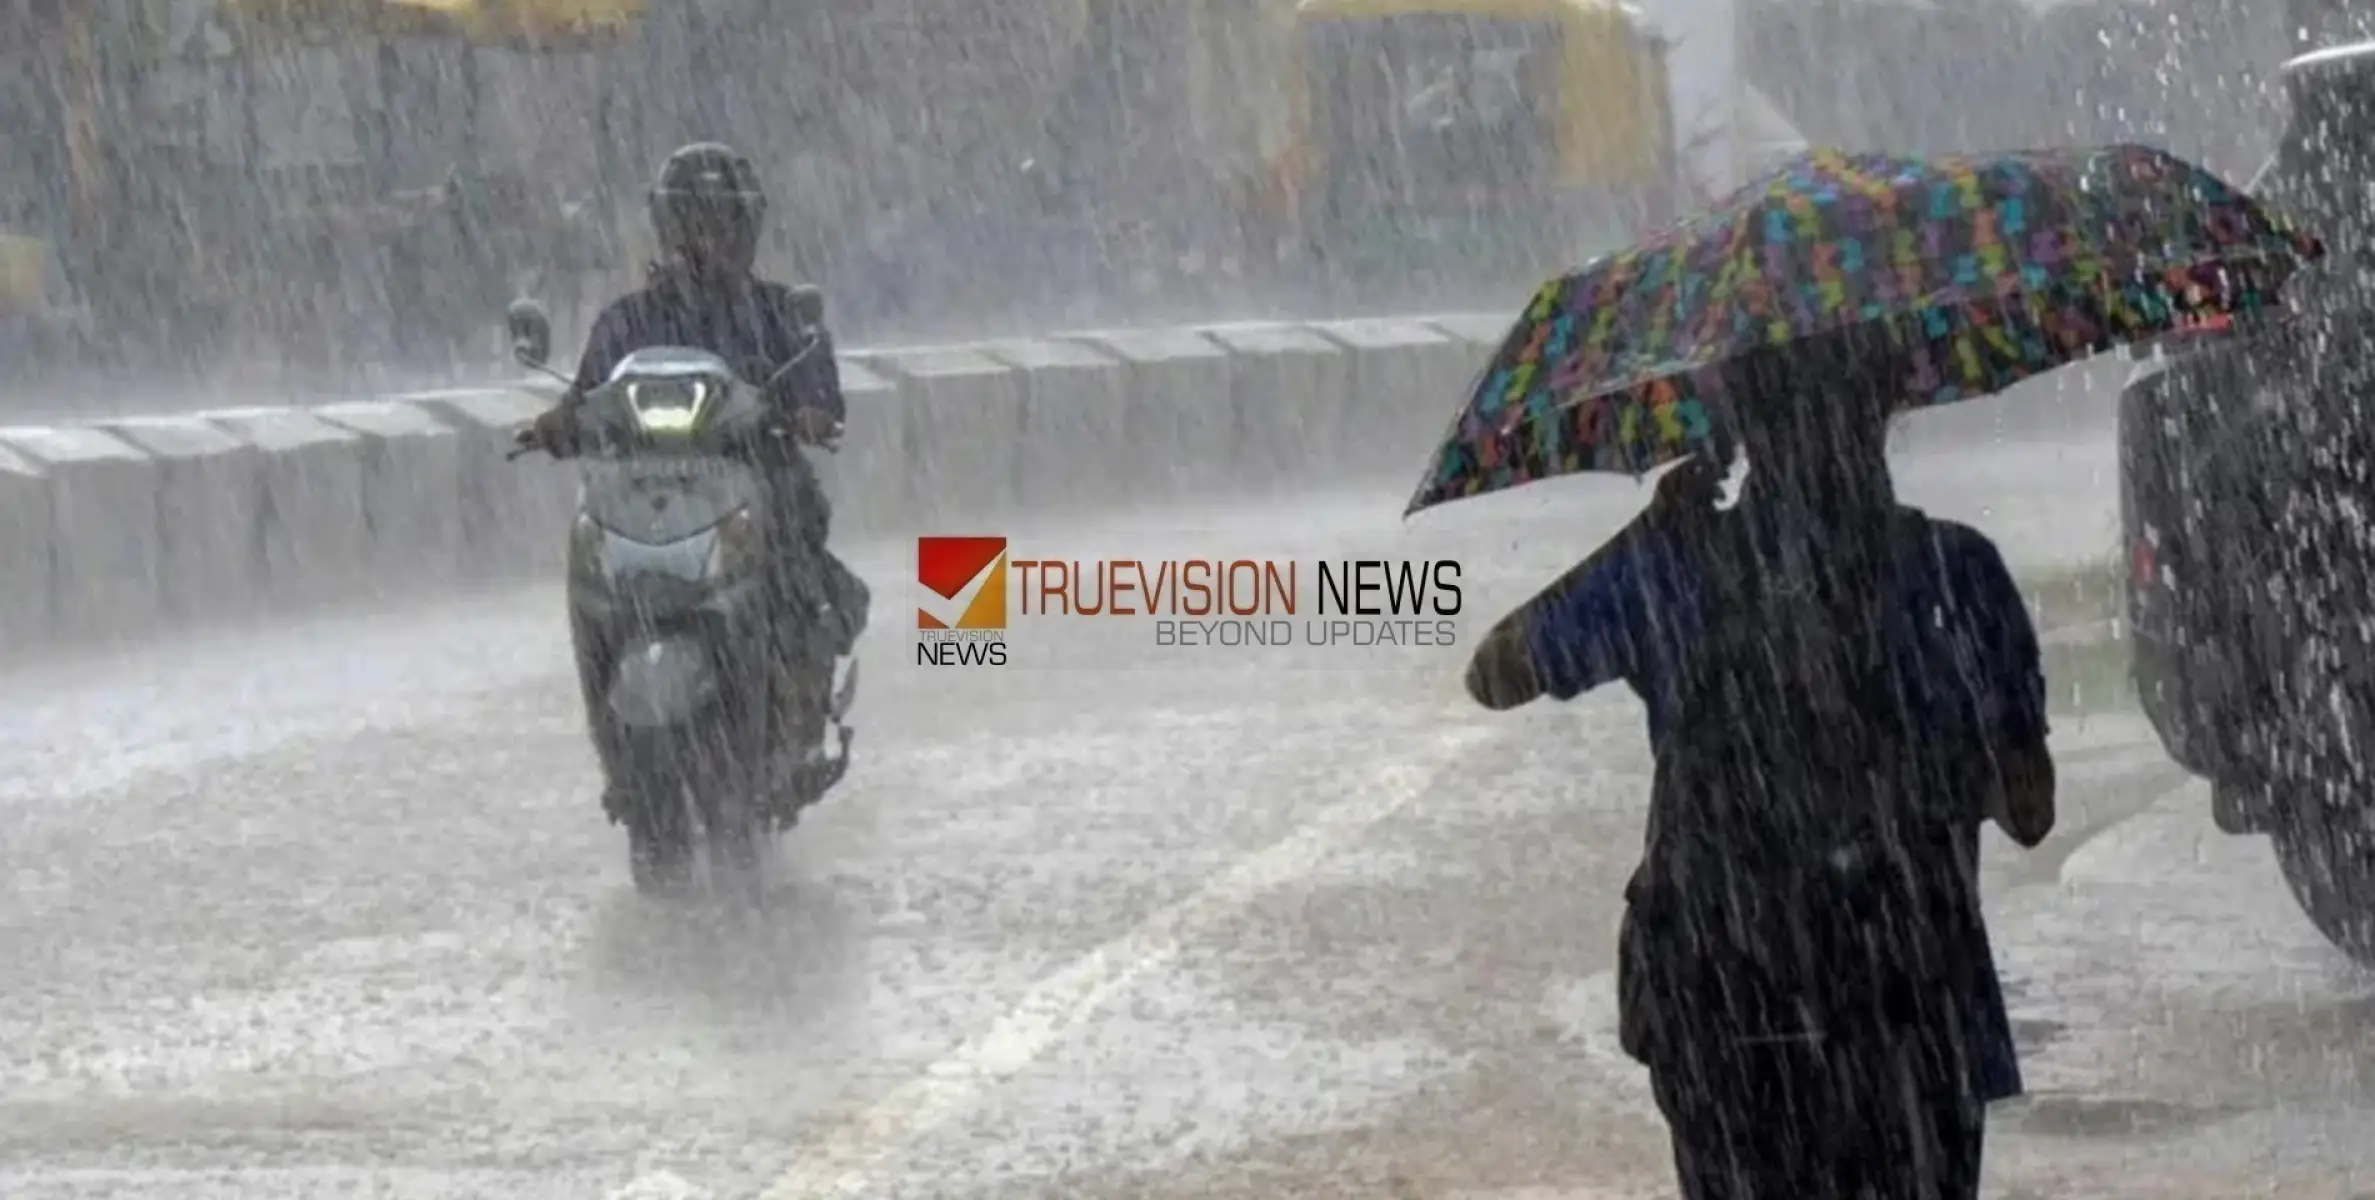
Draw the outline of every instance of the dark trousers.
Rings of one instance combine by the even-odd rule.
[[[775,511],[773,525],[784,535],[776,550],[784,575],[778,584],[782,599],[804,614],[821,604],[830,606],[836,613],[836,627],[825,641],[831,649],[814,657],[828,664],[834,654],[846,653],[867,624],[870,590],[827,546],[832,508],[813,469],[804,460],[769,474],[769,500]]]
[[[1653,1074],[1657,1099],[1670,1124],[1683,1200],[1976,1200],[1979,1190],[1985,1112],[1954,1073],[1935,1069],[1938,1056],[1917,1052],[1918,1037],[1841,1048],[1814,1042],[1752,1044],[1696,1053]]]

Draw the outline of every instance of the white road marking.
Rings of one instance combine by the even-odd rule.
[[[607,1194],[604,1200],[705,1200],[711,1193],[694,1185],[672,1172],[661,1169],[641,1176],[626,1185]]]
[[[855,1196],[871,1185],[873,1172],[906,1146],[962,1114],[988,1092],[1032,1063],[1133,981],[1170,963],[1202,934],[1240,912],[1270,889],[1313,872],[1331,853],[1422,795],[1444,767],[1490,734],[1488,727],[1467,726],[1443,733],[1425,753],[1389,765],[1299,831],[1216,874],[1195,893],[1155,913],[1131,930],[1036,984],[1003,1019],[861,1113],[801,1148],[793,1165],[761,1194],[767,1200],[805,1200],[830,1195]]]

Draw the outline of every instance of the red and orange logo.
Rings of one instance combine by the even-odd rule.
[[[1003,630],[1007,622],[1007,538],[990,536],[924,536],[918,538],[917,578],[930,593],[957,606],[954,622],[923,607],[918,610],[919,630]],[[969,600],[963,599],[969,588],[973,593]]]

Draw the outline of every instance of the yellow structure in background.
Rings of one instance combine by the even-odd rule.
[[[1548,205],[1637,198],[1656,221],[1670,217],[1683,190],[1665,42],[1638,11],[1619,0],[1069,0],[1050,9],[1052,39],[1072,45],[1072,75],[1107,69],[1124,54],[1118,39],[1137,37],[1158,49],[1164,77],[1149,104],[1180,124],[1154,127],[1144,136],[1179,147],[1240,196],[1245,214],[1275,228],[1301,227],[1305,235],[1324,236],[1309,205],[1344,179],[1400,152],[1384,131],[1426,82],[1407,75],[1464,56],[1458,46],[1463,25],[1493,41],[1541,44],[1520,85],[1539,156],[1526,172]],[[1400,58],[1410,18],[1433,19],[1423,62],[1393,62],[1394,86],[1345,97],[1328,95],[1328,75],[1352,59],[1385,61]],[[1409,180],[1440,198],[1465,182],[1445,177]],[[1410,197],[1410,217],[1435,201]]]
[[[551,45],[617,36],[632,27],[645,13],[648,0],[220,0],[219,15],[237,36],[315,40],[376,37],[453,37],[484,46]]]
[[[1294,9],[1298,32],[1323,23],[1377,23],[1393,17],[1449,17],[1553,24],[1559,34],[1554,122],[1559,184],[1569,188],[1622,186],[1665,187],[1677,165],[1663,45],[1644,29],[1637,13],[1616,0],[1304,0]],[[1308,54],[1298,53],[1294,59],[1299,78],[1294,88],[1297,128],[1311,128]],[[1330,147],[1314,147],[1323,159]]]
[[[43,312],[48,305],[47,286],[50,248],[45,241],[34,237],[0,234],[0,318],[30,316]]]

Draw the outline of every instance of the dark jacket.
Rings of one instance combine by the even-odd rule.
[[[671,345],[704,349],[722,356],[753,385],[763,383],[801,350],[811,330],[819,342],[778,395],[798,405],[821,408],[838,420],[846,417],[832,338],[823,325],[823,294],[813,287],[795,287],[750,277],[723,284],[698,283],[672,271],[659,270],[647,287],[620,297],[596,317],[571,392],[575,397],[600,386],[623,359],[639,349]]]
[[[1888,613],[1897,702],[1938,745],[2018,745],[2042,741],[2048,734],[2045,688],[2036,638],[2019,590],[1992,544],[1975,530],[1906,509],[1900,518],[1920,535],[1902,538]],[[1712,526],[1639,521],[1528,605],[1527,636],[1537,676],[1549,695],[1565,699],[1621,678],[1644,700],[1653,748],[1662,760],[1669,751],[1688,667],[1706,648],[1723,612],[1702,557]],[[1972,968],[1963,1011],[1976,1098],[1993,1101],[2021,1094],[2024,1086],[1984,922],[1960,931]],[[1951,832],[1953,854],[1976,880],[1979,818],[1975,807]],[[1640,1058],[1649,1052],[1641,1020],[1652,1015],[1628,1000],[1621,1014],[1626,1048]],[[1651,829],[1660,823],[1664,807],[1653,795]],[[1755,513],[1745,502],[1724,519]]]

